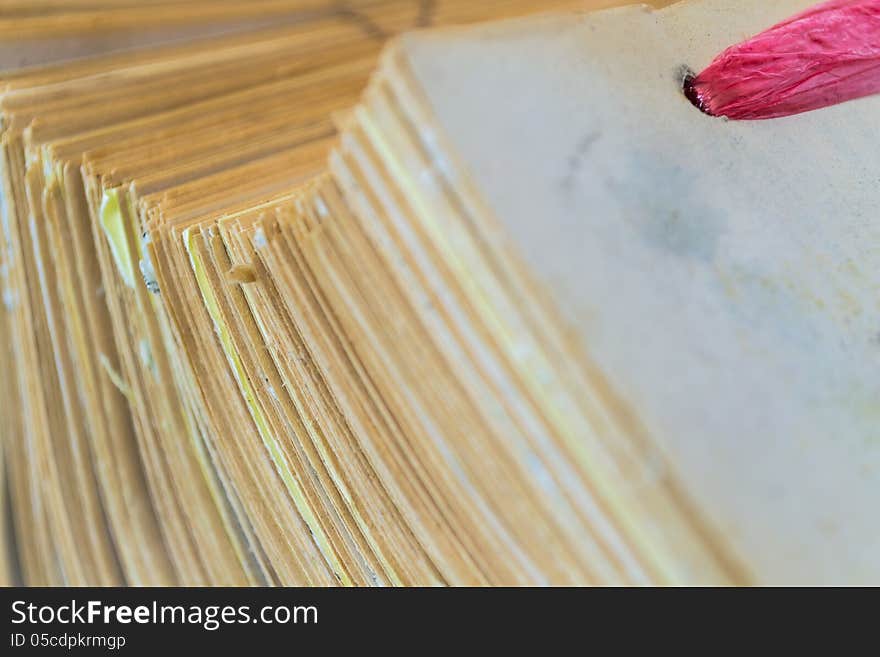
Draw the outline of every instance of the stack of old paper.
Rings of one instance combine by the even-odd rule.
[[[702,116],[681,94],[682,70],[704,66],[720,49],[811,4],[694,0],[659,11],[637,6],[591,14],[559,2],[374,2],[266,31],[11,74],[2,98],[5,322],[4,437],[16,552],[28,583],[393,584],[606,584],[878,581],[880,574],[877,324],[878,227],[870,220],[880,201],[876,98],[776,122],[738,124]],[[556,12],[484,25],[410,33],[378,53],[386,36],[421,23],[461,23],[538,9]]]

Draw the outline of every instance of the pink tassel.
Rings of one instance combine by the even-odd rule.
[[[880,92],[880,0],[832,0],[816,6],[742,43],[725,50],[702,73],[685,81],[685,91],[689,99],[705,113],[735,120],[756,120],[783,117],[823,108]]]

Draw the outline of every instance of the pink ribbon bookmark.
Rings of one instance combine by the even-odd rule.
[[[707,114],[735,120],[758,120],[790,116],[880,93],[880,0],[830,0],[812,8],[722,52],[704,71],[685,81],[684,90],[691,102]]]

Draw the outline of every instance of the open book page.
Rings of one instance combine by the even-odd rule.
[[[702,68],[724,48],[812,4],[809,0],[723,2],[699,0],[656,11],[637,6],[591,14],[550,16],[404,37],[399,50],[433,113],[440,140],[451,147],[444,166],[455,168],[489,207],[494,220],[483,227],[497,249],[521,257],[563,321],[664,454],[665,475],[677,478],[707,519],[760,582],[859,582],[880,580],[880,529],[876,509],[880,493],[880,328],[878,320],[880,169],[880,98],[870,98],[787,119],[762,122],[730,122],[701,115],[681,94],[682,70]]]

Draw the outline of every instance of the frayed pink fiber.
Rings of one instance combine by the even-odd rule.
[[[880,0],[832,0],[816,6],[744,42],[725,50],[703,71],[686,82],[685,90],[692,102],[708,114],[736,120],[757,120],[784,117],[814,110],[880,93]]]

